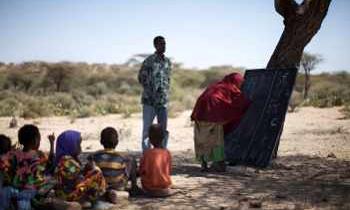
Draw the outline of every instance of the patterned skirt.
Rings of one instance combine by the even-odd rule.
[[[195,121],[194,132],[195,153],[198,160],[213,161],[215,162],[224,160],[224,133],[222,124],[207,122],[199,121]]]

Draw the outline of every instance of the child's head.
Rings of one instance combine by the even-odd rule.
[[[6,153],[11,150],[11,139],[8,137],[4,135],[0,134],[0,155],[2,155]]]
[[[115,148],[118,144],[118,133],[115,129],[111,127],[106,127],[108,128],[105,128],[101,131],[100,142],[104,147],[106,149],[115,149]]]
[[[162,144],[163,139],[164,137],[162,128],[160,124],[152,124],[149,128],[149,139],[152,145],[156,148],[160,148]]]
[[[39,130],[37,126],[30,124],[28,124],[21,127],[18,132],[18,139],[20,144],[23,145],[23,150],[38,150],[40,145],[40,140],[41,138]]]

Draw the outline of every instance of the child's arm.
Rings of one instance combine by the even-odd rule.
[[[84,168],[83,169],[83,175],[85,175],[91,171],[95,170],[99,170],[99,169],[96,164],[94,160],[94,156],[93,155],[89,155],[87,158],[87,162]]]
[[[50,149],[49,153],[48,162],[46,166],[46,172],[50,174],[52,174],[53,173],[55,168],[54,163],[55,154],[54,153],[54,148],[55,136],[53,132],[52,134],[48,135],[48,139],[50,143]]]
[[[145,170],[144,166],[145,168],[144,163],[144,155],[142,158],[141,156],[139,170],[139,174],[140,176],[146,173],[144,172]]]
[[[50,143],[50,147],[49,158],[52,157],[53,159],[54,153],[54,147],[55,137],[54,133],[53,133],[49,135],[48,138]]]

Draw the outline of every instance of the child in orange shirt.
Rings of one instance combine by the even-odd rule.
[[[170,175],[171,171],[171,156],[170,152],[166,149],[162,148],[163,132],[160,124],[152,124],[149,129],[149,138],[150,142],[153,146],[153,148],[149,149],[144,152],[140,162],[140,171],[141,181],[143,189],[147,195],[154,197],[161,197],[170,195],[170,191],[169,188],[172,184]]]

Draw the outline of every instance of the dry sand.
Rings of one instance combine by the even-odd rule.
[[[173,177],[174,187],[177,194],[165,199],[149,199],[145,198],[131,199],[128,204],[122,204],[114,209],[247,209],[251,208],[272,209],[350,209],[350,120],[345,120],[337,108],[320,109],[312,108],[301,108],[295,113],[288,113],[280,146],[278,159],[265,169],[257,169],[239,166],[230,168],[224,173],[200,173],[199,163],[194,162],[193,145],[193,133],[191,123],[189,119],[190,112],[185,112],[175,118],[169,119],[169,148],[173,155]],[[141,114],[135,114],[126,119],[119,115],[112,115],[71,120],[67,117],[54,117],[31,120],[19,119],[19,126],[28,123],[34,123],[38,125],[42,134],[41,150],[48,151],[47,135],[53,131],[57,135],[65,129],[76,129],[82,132],[83,140],[83,150],[87,153],[103,148],[98,144],[99,133],[105,126],[112,126],[118,129],[120,136],[119,151],[130,151],[139,156],[141,128]],[[17,129],[8,129],[10,118],[0,118],[0,132],[10,136],[15,141]]]

